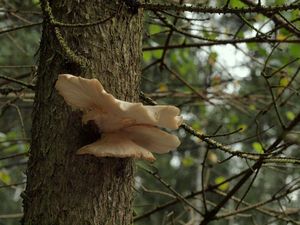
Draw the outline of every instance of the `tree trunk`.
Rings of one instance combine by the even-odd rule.
[[[81,120],[81,111],[72,111],[57,93],[54,87],[58,74],[69,73],[89,78],[93,76],[99,79],[107,91],[111,93],[118,98],[129,101],[134,101],[138,100],[139,86],[142,28],[141,15],[131,13],[123,2],[103,0],[76,1],[72,0],[51,0],[49,8],[44,0],[41,5],[46,15],[41,43],[35,102],[33,115],[32,136],[32,141],[27,173],[27,186],[23,196],[24,210],[23,225],[58,225],[62,224],[90,225],[99,224],[120,225],[131,224],[132,216],[132,197],[133,163],[132,159],[104,158],[98,158],[87,155],[76,155],[75,152],[81,147],[99,138],[99,134],[91,125],[83,126]],[[53,26],[47,10],[51,10],[56,21],[64,23],[87,23],[112,17],[108,21],[92,26],[81,26],[75,27]],[[77,56],[86,58],[89,62],[88,66],[79,65],[76,60]],[[61,31],[61,38],[57,31]]]

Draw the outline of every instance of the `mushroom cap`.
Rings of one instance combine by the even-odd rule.
[[[180,144],[178,137],[161,130],[159,127],[173,129],[177,129],[182,122],[182,117],[179,115],[180,111],[177,107],[168,105],[164,106],[159,105],[155,106],[145,106],[141,103],[131,103],[117,99],[112,95],[106,92],[100,82],[96,79],[86,79],[81,77],[77,77],[69,74],[60,74],[55,86],[59,93],[70,106],[80,109],[84,112],[82,119],[83,123],[90,121],[94,121],[102,133],[101,139],[83,147],[78,150],[77,154],[91,154],[100,157],[118,157],[122,158],[129,157],[144,159],[151,161],[156,160],[151,152],[162,154],[168,152],[177,148]]]
[[[104,132],[108,132],[115,131],[124,127],[134,125],[149,125],[172,129],[177,129],[182,122],[182,117],[179,115],[180,111],[177,107],[168,105],[164,106],[145,106],[141,103],[132,103],[116,99],[112,95],[107,93],[99,81],[95,79],[87,79],[67,74],[60,74],[55,87],[69,105],[84,111],[83,122],[85,123],[90,120],[94,120],[98,127]]]
[[[180,141],[177,136],[168,133],[159,129],[160,128],[149,126],[132,126],[122,129],[122,131],[127,134],[127,137],[133,141],[133,142],[147,150],[153,152],[160,154],[166,153],[172,150],[174,150],[180,145]]]
[[[85,146],[81,148],[77,151],[77,154],[90,154],[99,157],[116,157],[123,158],[130,157],[139,159],[143,159],[154,162],[155,158],[152,153],[148,151],[142,147],[136,144],[131,140],[127,138],[125,134],[121,132],[117,132],[115,133],[104,133],[101,138],[101,139],[91,144]]]
[[[58,78],[55,87],[59,93],[64,99],[68,105],[84,110],[85,109],[91,109],[97,107],[97,106],[101,108],[103,104],[107,103],[112,101],[113,96],[106,95],[103,100],[103,96],[105,91],[103,87],[100,82],[96,79],[86,79],[81,77],[77,77],[69,74],[62,74],[58,76]],[[99,104],[99,99],[101,99],[101,104]]]

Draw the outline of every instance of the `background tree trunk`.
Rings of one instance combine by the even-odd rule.
[[[90,125],[82,126],[80,112],[71,110],[57,93],[54,87],[58,74],[67,73],[88,77],[96,76],[104,86],[107,91],[119,98],[131,101],[136,101],[139,93],[139,85],[142,27],[141,14],[132,15],[123,3],[116,1],[94,0],[86,1],[62,0],[54,0],[49,2],[56,21],[67,23],[86,23],[114,15],[112,19],[97,25],[71,28],[67,27],[58,27],[67,46],[79,56],[83,56],[89,60],[90,64],[86,69],[71,60],[67,47],[63,46],[49,21],[44,23],[41,43],[34,112],[33,113],[32,141],[27,174],[28,179],[26,190],[23,196],[24,200],[24,213],[23,224],[48,224],[76,224],[80,225],[107,224],[114,225],[131,223],[132,217],[131,205],[132,199],[133,163],[131,159],[104,158],[74,154],[79,148],[95,140],[99,135]],[[46,1],[42,1],[43,8],[47,6]]]

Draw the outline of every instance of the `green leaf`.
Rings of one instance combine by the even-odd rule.
[[[149,62],[151,60],[152,56],[152,55],[151,51],[146,51],[144,52],[143,53],[143,59],[145,62]]]
[[[247,125],[245,124],[240,124],[239,126],[238,124],[238,129],[242,129],[238,132],[243,132],[247,129]]]
[[[289,83],[289,78],[287,77],[282,77],[280,80],[280,86],[283,87],[287,87],[287,86]]]
[[[179,68],[179,72],[182,76],[187,74],[187,72],[189,68],[188,69],[188,64],[186,63],[184,64],[182,64]]]
[[[239,122],[239,117],[237,115],[233,114],[230,116],[230,122],[231,124],[235,124]]]
[[[287,1],[285,0],[276,0],[275,4],[280,5],[285,3]]]
[[[38,5],[40,2],[40,0],[32,0],[32,2],[34,5]]]
[[[262,146],[259,142],[254,142],[253,141],[252,146],[256,152],[260,154],[264,153],[264,150]]]
[[[234,8],[237,7],[245,7],[246,5],[239,0],[231,0],[230,2],[230,6]]]
[[[11,178],[7,171],[3,170],[1,171],[0,172],[0,179],[3,183],[8,184],[11,182]]]
[[[251,104],[248,106],[249,110],[254,111],[256,110],[256,106],[253,104]]]
[[[149,31],[150,35],[152,35],[160,32],[161,31],[161,27],[159,25],[151,24],[149,27]]]
[[[207,158],[211,164],[215,164],[218,163],[218,157],[215,153],[211,152],[209,152],[207,156]]]
[[[286,114],[287,119],[291,121],[295,119],[295,114],[291,111],[287,111]]]
[[[226,182],[225,183],[219,186],[218,189],[223,190],[221,191],[225,191],[229,189],[229,184],[230,183]],[[215,184],[219,184],[225,181],[226,179],[225,177],[221,176],[217,177],[215,180]]]
[[[215,52],[211,52],[208,58],[208,64],[213,66],[215,63],[216,63],[218,54]]]
[[[174,52],[171,52],[170,57],[171,58],[169,58],[174,65],[178,65],[178,63],[179,63],[181,59],[176,51],[172,51]]]
[[[257,50],[257,44],[253,43],[249,42],[251,43],[247,43],[247,47],[251,50]]]
[[[299,56],[300,49],[300,45],[298,44],[289,44],[288,50],[289,49],[288,53],[292,56],[298,58]]]
[[[163,50],[154,50],[156,51],[152,51],[153,56],[158,59],[160,59],[162,56]]]
[[[160,83],[159,86],[159,90],[160,92],[164,92],[168,91],[168,86],[164,83]]]
[[[190,167],[194,165],[195,161],[193,157],[189,156],[185,156],[182,160],[182,163],[184,167]]]

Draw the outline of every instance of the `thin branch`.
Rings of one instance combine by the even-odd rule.
[[[218,184],[210,185],[204,190],[193,192],[184,196],[182,196],[186,199],[194,198],[194,197],[203,193],[204,192],[216,189],[222,185],[241,176],[247,172],[247,171],[244,170],[237,174],[236,174],[229,178]],[[141,215],[134,218],[134,222],[145,218],[157,212],[167,208],[176,204],[180,202],[179,198],[174,200],[172,200],[162,205],[156,207],[152,209]]]
[[[33,68],[37,66],[35,65],[0,65],[0,69],[5,68],[10,68],[14,69],[19,68]]]
[[[300,37],[300,31],[292,24],[288,21],[282,18],[281,17],[280,19],[281,15],[277,15],[273,13],[263,12],[262,13],[262,14],[269,18],[275,23],[276,27],[278,26],[282,27],[286,29],[297,36]],[[248,0],[240,0],[244,3],[248,5],[253,7],[257,7],[258,5],[253,2],[254,1]]]
[[[35,86],[24,82],[22,81],[17,80],[13,78],[5,76],[6,75],[0,75],[0,79],[1,78],[8,81],[13,82],[28,88],[34,90],[35,88]]]
[[[4,185],[0,186],[0,189],[3,188],[13,187],[21,185],[26,184],[26,182],[19,182],[21,183],[16,183]]]
[[[272,196],[271,198],[264,201],[259,202],[255,204],[251,204],[247,202],[243,201],[240,200],[242,199],[233,196],[232,199],[233,200],[236,202],[240,202],[245,205],[247,206],[238,210],[236,210],[232,212],[226,213],[221,214],[216,216],[216,220],[223,219],[227,217],[233,216],[240,212],[243,212],[248,211],[253,209],[261,213],[266,214],[266,215],[275,217],[284,221],[290,222],[297,225],[300,224],[288,218],[286,218],[280,214],[276,211],[266,207],[262,207],[262,206],[267,204],[278,199],[282,198],[286,196],[286,193],[284,193],[284,194],[276,196]],[[222,196],[226,196],[228,194],[218,190],[214,190],[213,192],[217,194]],[[296,190],[297,189],[293,190],[296,191]]]
[[[267,39],[259,37],[253,37],[255,38],[238,39],[220,40],[210,41],[198,43],[193,43],[187,44],[187,43],[171,45],[167,46],[168,49],[174,49],[191,48],[196,47],[194,48],[199,48],[205,46],[209,46],[224,45],[229,44],[248,43],[300,43],[300,39],[294,39],[290,40],[284,39],[286,40],[271,39]],[[148,51],[161,50],[167,47],[163,46],[156,46],[154,47],[145,47],[144,46],[143,51]]]
[[[23,138],[24,139],[26,139],[26,134],[24,122],[22,115],[22,114],[19,108],[16,104],[12,103],[11,103],[8,105],[14,108],[15,108],[19,118],[22,132]]]
[[[205,175],[206,168],[205,166],[205,162],[206,162],[209,151],[209,150],[208,146],[205,150],[205,152],[202,163],[201,180],[202,190],[206,190],[205,189],[204,187],[205,185],[204,186]],[[206,197],[205,192],[203,191],[202,194],[203,203],[205,215],[208,211]]]
[[[165,192],[158,190],[151,190],[147,188],[143,185],[141,185],[142,191],[146,193],[156,194],[166,196],[173,199],[176,199],[176,196],[173,195],[166,192]]]
[[[19,153],[11,155],[10,155],[0,158],[0,161],[3,160],[14,158],[25,156],[28,156],[28,152],[24,152],[26,153]]]
[[[19,218],[23,217],[23,213],[16,213],[12,214],[6,214],[0,215],[0,219],[12,219]]]
[[[183,123],[180,127],[192,135],[199,138],[199,139],[216,148],[222,151],[235,156],[238,157],[254,161],[258,161],[263,160],[262,163],[285,163],[300,164],[300,159],[296,158],[280,157],[276,157],[272,156],[271,151],[266,151],[266,153],[252,153],[240,151],[236,151],[227,146],[222,144],[195,130],[190,126],[185,123]],[[152,105],[156,105],[156,102],[151,99],[152,98],[147,97],[141,92],[139,97],[147,103]],[[278,138],[269,148],[270,148],[274,149],[281,141],[283,136],[282,136],[280,140],[280,142]],[[293,122],[300,120],[300,112]],[[276,142],[279,141],[279,143]]]
[[[251,180],[251,181],[246,190],[241,198],[241,201],[239,201],[235,208],[237,210],[239,207],[241,203],[245,198],[249,192],[253,184],[256,179],[257,175],[259,174],[260,168],[258,168],[255,172],[255,173],[252,179]]]
[[[85,27],[98,25],[106,22],[110,20],[115,17],[115,15],[111,15],[104,19],[98,20],[92,22],[86,23],[76,23],[72,24],[60,22],[55,20],[53,20],[51,24],[58,27],[75,28],[80,28]]]
[[[239,8],[230,8],[226,7],[218,8],[202,6],[188,5],[168,4],[146,3],[140,3],[139,8],[142,8],[146,10],[159,11],[165,10],[178,11],[183,11],[199,13],[218,14],[224,14],[257,13],[269,13],[269,14],[278,12],[283,11],[296,10],[300,8],[300,4],[296,4],[271,6],[259,6],[255,7]]]
[[[203,213],[196,208],[189,202],[180,194],[174,189],[171,186],[171,185],[166,182],[159,176],[157,172],[154,172],[147,169],[143,167],[139,166],[139,168],[143,169],[144,171],[148,173],[154,177],[164,186],[178,198],[178,199],[198,213],[203,216]]]
[[[34,23],[26,25],[16,27],[0,31],[0,35],[10,32],[15,31],[22,29],[24,29],[29,28],[34,26],[38,26],[42,24],[42,22],[36,22],[38,23]]]
[[[213,106],[213,103],[208,99],[207,98],[204,94],[200,92],[196,89],[193,87],[178,74],[174,71],[169,68],[164,62],[163,64],[164,68],[166,68],[168,72],[169,72],[174,76],[182,83],[185,85],[196,94],[202,99],[212,104]]]

